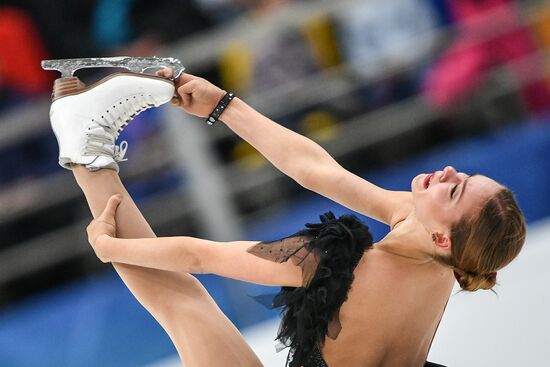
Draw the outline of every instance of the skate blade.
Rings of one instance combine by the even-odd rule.
[[[69,59],[43,60],[40,64],[44,70],[55,70],[61,72],[61,77],[72,77],[75,71],[85,68],[110,67],[124,68],[132,72],[146,74],[146,70],[154,68],[170,68],[173,72],[172,80],[177,79],[185,69],[181,62],[177,58],[145,57],[131,57],[121,56],[119,57],[85,58]]]

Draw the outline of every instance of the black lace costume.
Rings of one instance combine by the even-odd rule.
[[[320,216],[321,224],[306,224],[306,229],[288,237],[275,241],[258,243],[249,248],[248,252],[265,259],[281,263],[291,260],[302,269],[303,287],[282,287],[280,292],[273,296],[265,296],[255,297],[258,301],[271,308],[281,308],[282,320],[276,339],[290,349],[287,361],[288,367],[328,367],[321,353],[325,337],[336,339],[342,328],[339,318],[340,307],[346,300],[354,278],[353,272],[365,251],[372,247],[373,239],[368,227],[352,215],[343,215],[337,219],[331,211]],[[426,362],[425,366],[443,366]]]
[[[339,309],[346,300],[354,278],[353,272],[364,252],[372,246],[372,237],[367,226],[351,215],[345,215],[336,219],[332,211],[320,216],[321,224],[307,224],[305,229],[289,237],[271,242],[261,242],[249,248],[248,252],[269,260],[281,263],[291,260],[302,268],[303,287],[282,287],[281,291],[273,298],[272,307],[281,308],[282,320],[276,339],[290,348],[289,359],[287,363],[290,367],[311,366],[322,366],[319,361],[321,351],[326,336],[332,339],[336,339],[341,329],[339,318]]]

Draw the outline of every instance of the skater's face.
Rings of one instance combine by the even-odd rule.
[[[449,234],[450,228],[462,218],[470,218],[476,215],[490,197],[496,194],[503,187],[495,181],[485,176],[477,174],[471,175],[462,172],[458,172],[451,166],[447,166],[443,170],[428,174],[420,174],[412,180],[411,185],[415,214],[428,231],[432,233],[437,232]]]

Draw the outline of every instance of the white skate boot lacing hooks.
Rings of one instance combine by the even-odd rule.
[[[85,143],[82,148],[81,155],[94,156],[100,155],[103,156],[112,157],[116,162],[127,161],[124,158],[129,144],[124,140],[118,147],[115,143],[120,134],[132,119],[144,110],[155,106],[154,101],[151,95],[141,94],[127,97],[114,104],[100,115],[93,118],[85,134]]]
[[[114,104],[101,115],[96,117],[95,120],[104,120],[115,127],[116,131],[115,139],[116,139],[133,118],[145,110],[155,106],[153,96],[146,94],[129,96],[121,100]]]

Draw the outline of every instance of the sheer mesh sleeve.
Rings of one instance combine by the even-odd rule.
[[[294,265],[300,266],[302,270],[302,286],[307,287],[310,283],[316,271],[320,258],[314,251],[310,251],[306,246],[310,240],[305,236],[300,235],[270,242],[262,242],[252,246],[247,251],[252,254],[264,259],[280,263],[286,262],[290,259]]]
[[[277,339],[290,348],[292,356],[291,367],[300,366],[316,350],[321,350],[325,336],[336,339],[341,329],[339,318],[339,309],[346,299],[353,281],[353,271],[363,254],[372,244],[372,236],[367,227],[354,216],[346,215],[337,218],[330,211],[321,216],[321,223],[307,224],[305,229],[287,238],[270,242],[262,242],[249,247],[248,252],[265,259],[281,263],[290,260],[302,269],[303,287],[282,287],[280,292],[273,298],[272,307],[281,308],[282,320]]]

